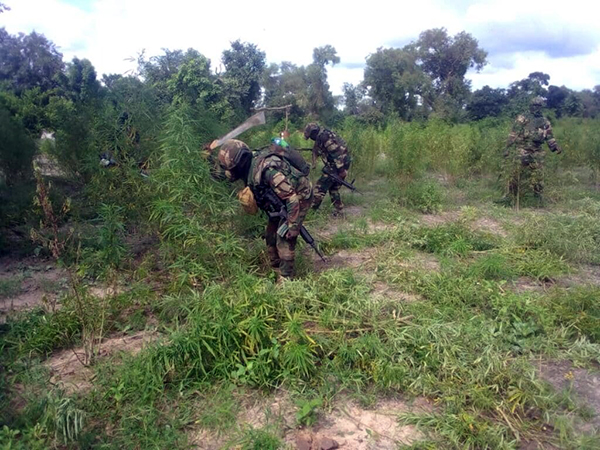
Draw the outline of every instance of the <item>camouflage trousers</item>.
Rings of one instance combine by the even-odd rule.
[[[298,236],[288,239],[277,234],[277,230],[284,221],[278,218],[269,219],[265,236],[267,247],[267,251],[271,266],[275,268],[279,268],[282,276],[286,278],[292,278],[295,273],[295,250]],[[301,225],[311,205],[311,198],[300,201],[299,225]]]
[[[527,153],[522,152],[511,162],[510,177],[508,185],[508,193],[513,198],[532,192],[536,198],[541,198],[544,187],[543,183],[544,179],[543,167],[544,165],[544,152],[538,151],[539,152]]]
[[[313,202],[312,206],[314,210],[317,210],[320,206],[327,192],[329,192],[332,203],[336,211],[341,212],[344,206],[339,192],[342,185],[334,180],[328,175],[324,173],[319,179],[314,187],[313,196]]]

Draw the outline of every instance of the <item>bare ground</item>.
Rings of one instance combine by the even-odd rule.
[[[423,397],[410,402],[400,398],[380,400],[374,408],[365,408],[348,399],[341,399],[319,414],[316,425],[309,427],[299,426],[296,421],[296,407],[286,392],[278,391],[271,397],[245,400],[237,416],[236,431],[241,431],[249,427],[260,428],[269,425],[279,431],[288,446],[295,449],[312,450],[339,448],[351,450],[386,450],[396,449],[401,444],[409,444],[423,438],[420,432],[412,425],[401,425],[398,420],[398,414],[406,412],[420,412],[433,410],[431,406]],[[203,450],[215,450],[225,448],[239,448],[231,430],[221,434],[215,431],[193,427],[187,435],[192,448]]]
[[[19,311],[30,309],[42,305],[52,309],[55,305],[61,291],[66,288],[66,271],[56,267],[52,261],[33,257],[17,260],[6,257],[0,260],[0,281],[9,282],[14,282],[15,286],[9,295],[0,299],[0,323],[4,322],[9,314]]]
[[[94,375],[92,368],[83,365],[84,355],[84,349],[80,347],[59,351],[44,362],[44,366],[50,371],[51,377],[50,382],[60,387],[70,394],[84,392],[88,391],[92,388]],[[100,360],[115,356],[122,352],[132,355],[139,353],[146,345],[158,339],[159,334],[151,331],[142,331],[131,335],[124,335],[114,336],[104,339],[102,342],[98,356]]]
[[[362,273],[368,273],[374,271],[374,261],[376,250],[372,248],[368,248],[357,251],[343,250],[327,257],[325,261],[321,260],[319,256],[312,252],[313,265],[315,272],[320,272],[334,268],[347,268],[360,269]]]
[[[490,217],[480,217],[473,221],[467,221],[467,226],[474,231],[477,231],[487,233],[504,238],[508,236],[508,234],[503,225],[498,221]],[[420,223],[428,227],[435,227],[449,223],[455,222],[461,219],[461,211],[457,210],[447,211],[437,214],[428,214],[420,216]]]
[[[593,431],[600,432],[600,371],[573,367],[572,363],[568,361],[542,361],[536,364],[538,371],[538,376],[552,385],[556,391],[572,390],[576,401],[588,407],[593,410],[594,414],[590,421],[582,426],[581,430],[585,432],[589,432]]]

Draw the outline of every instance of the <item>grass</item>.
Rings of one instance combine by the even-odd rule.
[[[24,274],[19,274],[21,275],[16,275],[9,278],[0,280],[0,299],[7,299],[19,294],[21,291],[21,285],[24,278]]]
[[[361,213],[338,222],[329,220],[330,205],[308,216],[307,228],[323,236],[320,243],[329,256],[343,249],[369,253],[371,273],[337,266],[315,274],[305,248],[299,258],[301,278],[277,284],[264,259],[263,217],[238,217],[229,188],[211,182],[203,161],[190,150],[197,144],[184,119],[168,125],[162,145],[167,159],[156,175],[155,200],[149,207],[150,227],[160,235],[156,261],[129,270],[120,260],[129,258],[120,246],[128,231],[117,209],[105,209],[101,219],[111,234],[99,237],[118,246],[116,253],[93,253],[94,275],[101,276],[104,261],[122,269],[120,281],[129,289],[109,300],[105,335],[150,327],[159,329],[163,338],[137,354],[110,360],[101,358],[94,366],[94,390],[67,395],[51,387],[41,362],[55,350],[79,343],[82,326],[68,302],[52,314],[38,309],[12,318],[0,330],[2,361],[0,437],[11,448],[188,448],[202,429],[219,437],[226,448],[283,449],[284,427],[317,427],[341,393],[373,407],[385,395],[427,398],[433,406],[431,412],[402,414],[401,423],[417,425],[425,437],[411,448],[513,449],[532,441],[567,449],[595,448],[597,437],[580,432],[580,422],[591,418],[570,392],[555,392],[535,374],[535,361],[565,359],[587,368],[600,363],[598,285],[567,287],[560,280],[583,265],[598,264],[600,206],[594,189],[583,178],[544,209],[515,211],[490,204],[495,185],[485,169],[496,161],[480,141],[495,148],[502,128],[455,129],[441,123],[401,125],[383,131],[352,135],[349,141],[366,146],[355,167],[388,177],[379,183],[359,182],[364,196],[342,194]],[[255,426],[243,422],[245,396],[272,392],[282,388],[295,400],[294,419],[285,425],[280,417]],[[506,235],[482,231],[475,226],[481,217],[501,222]],[[20,412],[9,408],[21,384],[31,392]],[[550,288],[521,293],[515,286],[523,278]],[[443,210],[452,212],[436,226],[426,226],[423,214],[436,214]],[[444,147],[447,161],[431,159],[435,145]],[[465,166],[486,176],[466,178]],[[382,166],[374,152],[383,152],[390,166]],[[373,295],[378,285],[389,287],[391,293]],[[400,300],[393,292],[412,294],[411,301]],[[547,188],[557,190],[565,180],[559,178]],[[322,232],[337,222],[340,228]],[[0,292],[11,291],[10,282]]]

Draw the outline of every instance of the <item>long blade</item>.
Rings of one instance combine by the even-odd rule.
[[[265,124],[266,120],[264,110],[255,114],[233,130],[224,136],[212,142],[210,145],[211,150],[218,147],[228,140],[234,138],[238,136],[249,129],[255,126]]]

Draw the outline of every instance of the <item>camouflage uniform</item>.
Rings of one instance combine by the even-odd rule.
[[[335,133],[327,129],[321,129],[315,124],[310,124],[306,126],[305,137],[309,137],[314,140],[313,153],[313,165],[319,155],[322,158],[324,165],[323,173],[315,185],[314,192],[313,209],[318,209],[324,198],[328,191],[337,214],[342,211],[343,205],[339,191],[342,185],[331,178],[326,172],[328,170],[344,180],[351,163],[351,158],[346,143]],[[315,126],[318,131],[317,133],[308,133],[306,131],[315,130]]]
[[[269,217],[265,236],[267,245],[267,250],[271,265],[279,268],[282,276],[288,278],[294,276],[295,249],[300,228],[312,201],[312,186],[307,176],[287,161],[283,156],[284,150],[277,146],[273,146],[252,155],[251,163],[243,181],[252,191],[259,207],[266,211],[270,207],[264,193],[270,189],[281,199],[287,210],[288,219],[274,218]],[[247,146],[241,141],[229,140],[219,149],[218,160],[221,171],[213,172],[213,175],[223,174],[226,178],[233,181],[241,175],[235,171],[238,163],[235,158],[243,151],[249,151]]]
[[[509,136],[506,148],[515,147],[512,153],[507,149],[505,156],[510,164],[508,190],[509,195],[514,199],[519,193],[520,188],[525,185],[529,186],[536,197],[541,198],[543,190],[543,164],[545,153],[542,149],[542,145],[545,141],[552,152],[561,153],[561,150],[553,136],[551,124],[542,114],[543,99],[537,97],[531,101],[530,112],[517,117]]]
[[[265,236],[266,240],[268,256],[273,267],[279,267],[283,277],[292,277],[294,273],[295,250],[299,230],[311,204],[312,198],[312,187],[309,179],[281,156],[274,154],[273,149],[267,149],[255,155],[251,166],[248,183],[254,194],[258,204],[264,210],[267,206],[263,197],[265,189],[272,189],[275,193],[285,204],[288,216],[287,220],[279,218],[269,218]]]

